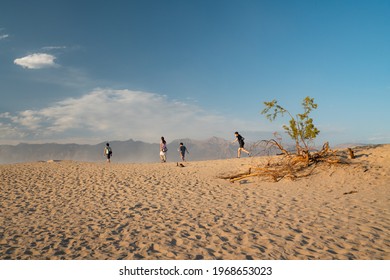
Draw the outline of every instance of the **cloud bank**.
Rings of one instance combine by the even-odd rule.
[[[39,110],[27,110],[13,114],[9,113],[0,114],[0,128],[2,132],[2,142],[12,139],[24,142],[34,141],[47,142],[45,141],[67,142],[77,139],[87,142],[110,140],[125,140],[130,138],[150,142],[158,142],[160,137],[164,136],[169,140],[184,138],[204,139],[213,136],[229,137],[237,127],[248,127],[249,124],[239,120],[231,120],[221,115],[208,112],[199,106],[170,99],[162,95],[145,92],[126,90],[98,89],[78,98],[69,98],[61,101]]]
[[[57,58],[56,57],[52,55],[44,53],[35,53],[24,57],[15,59],[14,62],[15,64],[28,69],[38,69],[54,67],[59,66],[53,61]]]

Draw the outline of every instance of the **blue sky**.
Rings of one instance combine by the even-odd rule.
[[[294,114],[300,113],[300,102],[307,96],[313,97],[319,107],[313,114],[314,122],[321,132],[316,142],[330,141],[332,145],[346,142],[363,143],[390,143],[390,1],[365,0],[343,1],[256,1],[252,0],[168,1],[83,1],[63,0],[37,1],[3,0],[0,4],[0,144],[15,144],[22,142],[97,143],[102,141],[131,139],[155,142],[163,135],[169,140],[184,138],[205,139],[212,136],[234,139],[233,131],[239,131],[250,140],[270,138],[289,119],[281,119],[271,124],[260,112],[264,107],[263,102],[275,99]]]

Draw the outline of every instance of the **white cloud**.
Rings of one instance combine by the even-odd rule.
[[[233,131],[240,128],[253,129],[255,124],[227,118],[221,115],[210,113],[198,106],[188,103],[168,99],[166,96],[145,92],[125,90],[98,89],[78,98],[69,98],[39,110],[28,110],[14,114],[7,113],[1,114],[0,118],[6,119],[12,126],[14,131],[29,132],[29,140],[54,141],[66,142],[66,139],[89,139],[93,141],[97,139],[125,140],[131,138],[151,142],[158,142],[160,137],[164,136],[169,140],[184,138],[204,139],[211,136],[232,137]]]
[[[7,34],[2,34],[4,35],[0,35],[0,40],[2,40],[7,38],[10,36]]]
[[[37,69],[54,67],[59,66],[53,61],[57,58],[56,57],[52,55],[44,53],[35,53],[24,57],[15,59],[14,62],[16,64],[23,67],[23,68],[32,69]]]
[[[50,51],[51,50],[66,49],[68,47],[64,46],[46,46],[41,48],[43,49],[41,50],[46,50]]]
[[[22,139],[28,136],[27,134],[23,132],[24,131],[20,129],[13,126],[9,124],[0,122],[0,136],[1,134],[0,140],[6,140],[7,143],[12,143],[17,144],[17,140]],[[16,141],[13,140],[17,139],[16,140]]]

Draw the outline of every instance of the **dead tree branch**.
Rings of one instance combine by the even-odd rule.
[[[248,172],[242,172],[238,174],[222,177],[220,178],[228,179],[231,183],[252,177],[257,177],[267,179],[276,182],[286,178],[293,180],[310,176],[318,166],[325,164],[346,164],[350,162],[346,156],[338,151],[331,150],[328,142],[324,144],[321,150],[317,152],[298,154],[292,154],[284,148],[281,143],[273,139],[269,140],[262,140],[269,149],[277,147],[282,156],[274,157],[261,166],[255,166],[250,168]]]

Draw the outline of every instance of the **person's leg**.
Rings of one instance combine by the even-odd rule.
[[[241,148],[238,148],[237,153],[237,157],[240,158],[241,152]]]
[[[243,151],[249,155],[250,153],[250,152],[243,148],[242,147],[242,151]]]

